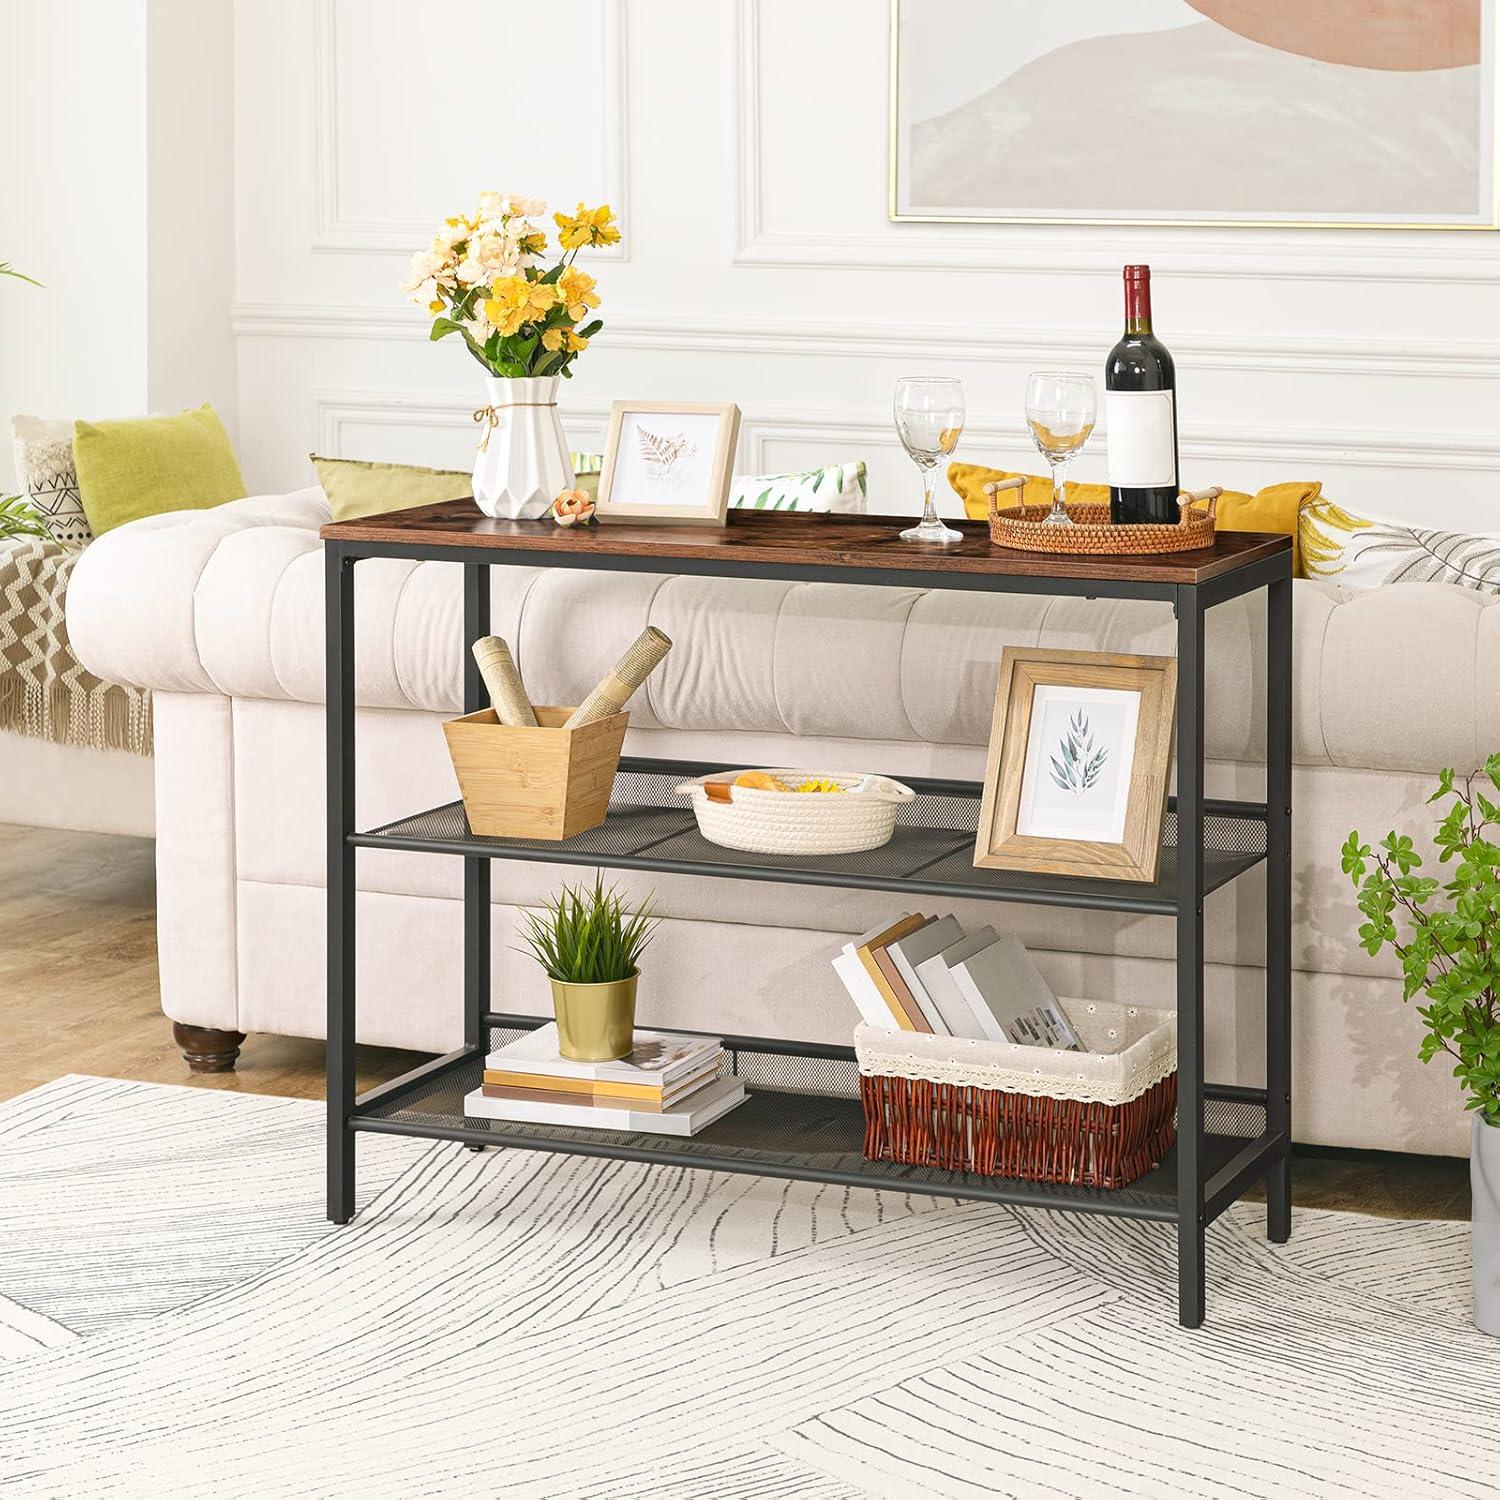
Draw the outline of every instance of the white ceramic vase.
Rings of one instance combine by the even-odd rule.
[[[575,479],[556,403],[559,376],[504,378],[486,376],[487,412],[483,421],[472,479],[474,499],[482,512],[495,518],[526,519],[542,517],[561,490],[573,487]]]
[[[1500,1128],[1488,1124],[1477,1112],[1473,1117],[1471,1155],[1472,1214],[1471,1229],[1473,1308],[1474,1322],[1481,1332],[1500,1336]]]

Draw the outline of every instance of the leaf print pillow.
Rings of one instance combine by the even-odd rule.
[[[1321,497],[1301,510],[1300,541],[1305,576],[1329,579],[1349,588],[1372,588],[1399,582],[1442,582],[1492,593],[1500,593],[1500,537],[1428,529],[1360,517]]]
[[[762,476],[735,475],[731,481],[729,508],[803,512],[862,512],[866,507],[866,464],[862,460],[796,473]]]

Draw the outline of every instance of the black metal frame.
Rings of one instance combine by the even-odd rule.
[[[492,1013],[489,920],[492,858],[544,858],[550,861],[936,893],[1170,915],[1176,918],[1179,1119],[1175,1209],[1141,1205],[1094,1190],[1062,1190],[1007,1180],[927,1173],[907,1191],[1176,1221],[1178,1238],[1179,1320],[1195,1328],[1205,1319],[1205,1227],[1258,1180],[1266,1182],[1268,1238],[1284,1243],[1290,1234],[1291,1048],[1291,587],[1289,550],[1196,584],[875,569],[807,563],[747,564],[544,551],[489,551],[457,545],[328,540],[325,544],[327,702],[328,1218],[342,1224],[354,1215],[355,1133],[364,1129],[495,1145],[496,1133],[481,1121],[404,1119],[392,1108],[435,1081],[474,1068],[487,1047],[490,1026],[534,1026],[538,1020]],[[1169,896],[1083,881],[1052,889],[821,874],[714,862],[572,854],[560,845],[519,846],[495,840],[418,838],[355,827],[354,565],[369,556],[454,561],[463,567],[464,709],[472,713],[487,701],[467,645],[489,631],[491,564],[585,568],[904,587],[1159,600],[1173,604],[1177,627],[1178,693],[1175,885]],[[362,846],[420,849],[464,858],[464,1046],[356,1099],[354,1078],[356,850]],[[1209,1084],[1204,1079],[1204,859],[1204,820],[1213,815],[1264,820],[1266,837],[1266,1088]],[[1263,588],[1267,594],[1266,802],[1218,802],[1204,798],[1204,616],[1212,606]],[[676,1150],[668,1141],[603,1132],[507,1134],[504,1145],[869,1186],[880,1182],[844,1164],[756,1162],[753,1155]],[[848,1060],[851,1049],[765,1038],[729,1038],[729,1051]],[[1205,1106],[1264,1109],[1265,1129],[1230,1142],[1207,1131]],[[635,758],[621,761],[624,770],[698,775],[712,766]],[[918,787],[935,795],[977,796],[972,783],[932,781]]]

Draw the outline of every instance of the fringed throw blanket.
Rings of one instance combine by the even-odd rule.
[[[49,540],[26,538],[0,542],[0,728],[69,745],[121,749],[142,755],[151,755],[152,732],[150,695],[146,690],[103,681],[82,668],[69,646],[64,607],[70,574],[79,554]]]

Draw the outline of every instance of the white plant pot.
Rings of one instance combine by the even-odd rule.
[[[1471,1239],[1473,1314],[1475,1324],[1481,1332],[1500,1336],[1500,1127],[1488,1125],[1477,1112],[1473,1119],[1471,1153],[1471,1180],[1472,1194]]]
[[[516,378],[486,377],[487,404],[493,411],[493,420],[483,423],[472,479],[474,499],[482,512],[495,518],[526,519],[542,517],[561,490],[573,487],[575,478],[556,404],[559,376]]]

